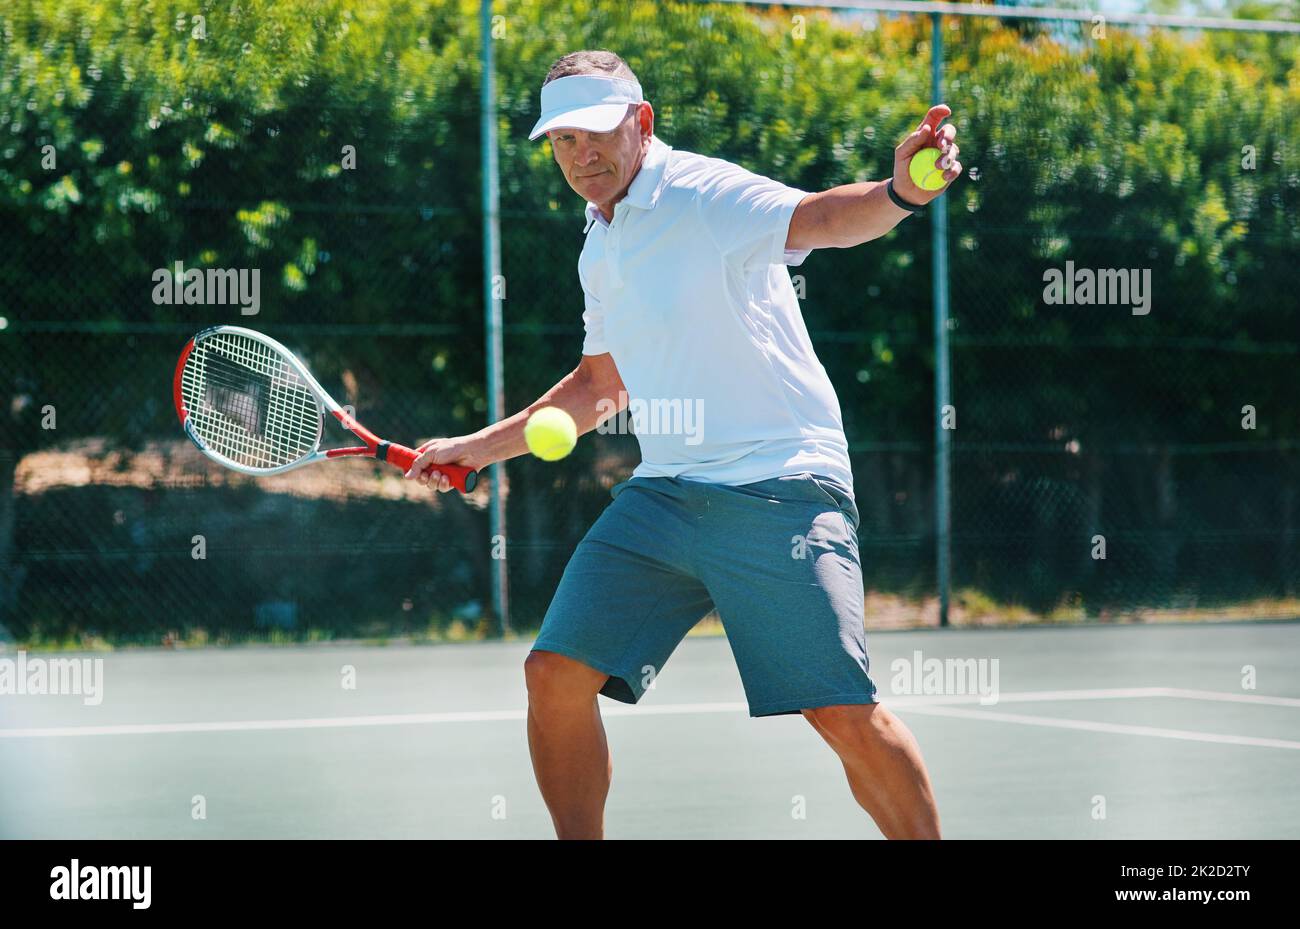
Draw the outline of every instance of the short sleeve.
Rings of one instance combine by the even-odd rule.
[[[736,165],[714,159],[715,168],[700,187],[697,198],[702,221],[718,248],[728,260],[746,271],[773,264],[798,265],[810,254],[809,250],[787,251],[785,247],[791,219],[798,205],[809,193],[758,175]]]
[[[608,352],[605,342],[604,325],[604,310],[598,299],[593,294],[580,274],[584,298],[584,305],[583,319],[585,335],[582,351],[582,355],[595,355],[604,354]]]

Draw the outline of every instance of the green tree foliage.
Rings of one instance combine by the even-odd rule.
[[[185,327],[240,322],[238,309],[154,305],[153,271],[181,262],[188,268],[256,268],[261,271],[263,310],[253,322],[271,329],[299,324],[446,325],[448,336],[415,335],[420,364],[384,369],[386,387],[394,392],[428,384],[431,364],[440,357],[452,384],[453,420],[469,425],[483,409],[476,354],[455,350],[482,337],[464,314],[477,298],[475,35],[464,28],[473,5],[440,3],[250,2],[200,5],[201,13],[125,0],[75,0],[65,3],[16,3],[0,14],[5,38],[0,110],[6,145],[0,153],[0,206],[13,239],[2,264],[9,319],[19,333],[29,321],[115,323],[132,332],[171,322]],[[144,434],[165,424],[168,412],[151,404],[145,420],[78,422],[79,431]],[[119,344],[96,357],[96,376],[113,383],[129,376],[139,360]],[[80,366],[36,365],[29,356],[26,376],[49,395],[80,375]],[[383,369],[386,347],[369,339],[347,344],[350,365]],[[343,167],[351,150],[356,167]]]
[[[370,425],[401,438],[478,429],[484,417],[478,98],[478,4],[470,0],[258,0],[180,5],[132,0],[9,0],[0,11],[0,311],[0,454],[12,462],[44,441],[94,435],[129,444],[176,433],[166,389],[172,359],[186,332],[217,322],[256,325],[303,347],[326,380],[347,374]],[[1131,596],[1047,566],[1031,585],[1014,549],[982,551],[990,533],[1029,544],[1062,520],[1178,539],[1250,525],[1263,546],[1290,539],[1266,489],[1296,482],[1294,457],[1181,459],[1164,471],[1127,456],[1133,450],[1241,443],[1240,406],[1267,411],[1247,442],[1294,443],[1300,180],[1300,47],[1294,37],[1109,29],[952,18],[944,22],[946,88],[969,174],[949,194],[959,534],[972,541],[958,577],[1046,606],[1071,586],[1100,601]],[[580,349],[582,206],[553,164],[547,142],[527,142],[541,80],[556,57],[579,48],[611,48],[631,62],[656,110],[658,134],[674,147],[730,159],[807,191],[888,175],[895,143],[920,120],[929,97],[930,22],[731,4],[519,0],[499,5],[496,29],[508,407],[525,405],[574,365]],[[902,554],[873,584],[927,587],[932,424],[929,225],[912,218],[881,240],[850,252],[820,251],[804,264],[806,321],[839,393],[859,478],[865,545],[878,540],[877,564]],[[603,476],[626,465],[597,461],[617,440],[585,441],[565,472],[526,461],[513,465],[512,532],[529,554],[511,564],[534,617],[578,534],[604,503]],[[1134,318],[1121,308],[1045,306],[1042,273],[1069,260],[1084,268],[1150,268],[1155,287],[1151,315]],[[241,318],[237,307],[155,306],[151,274],[179,260],[192,267],[261,269],[262,314]],[[1242,491],[1238,506],[1207,510],[1185,492],[1173,510],[1160,501],[1177,485],[1211,497]],[[37,425],[44,403],[60,409],[56,436]],[[1044,460],[999,457],[1006,448],[1031,449]]]

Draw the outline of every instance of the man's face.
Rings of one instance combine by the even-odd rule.
[[[629,106],[627,114],[617,128],[608,132],[598,133],[572,128],[561,128],[547,132],[555,159],[572,189],[586,200],[599,204],[608,204],[624,195],[636,173],[653,130],[653,114],[648,102]]]

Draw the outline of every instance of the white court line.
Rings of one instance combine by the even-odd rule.
[[[1300,707],[1300,698],[1294,698],[1164,687],[1039,691],[998,694],[997,703],[1069,701],[1098,699],[1153,698],[1161,697],[1278,706]],[[912,696],[890,697],[883,699],[891,706],[910,707],[917,706],[979,704],[983,698],[977,695],[958,695],[954,696]]]
[[[1166,688],[1167,696],[1182,698],[1281,706],[1300,707],[1300,698],[1275,697],[1259,695],[1242,694],[1227,692],[1216,692],[1190,689]]]
[[[508,710],[287,719],[143,724],[15,729],[0,729],[0,738],[43,738],[188,733],[235,732],[419,725],[470,722],[521,721],[526,720],[526,710]],[[602,707],[602,716],[613,716],[730,713],[748,711],[745,703],[703,703],[699,704],[671,704],[638,707],[623,705]]]
[[[1215,734],[1192,731],[1086,721],[1048,717],[1041,717],[981,710],[969,710],[950,707],[933,706],[929,707],[914,707],[912,711],[923,714],[996,721],[1038,726],[1120,734],[1139,735],[1171,739],[1227,744],[1245,745],[1300,750],[1300,742],[1286,740]]]
[[[520,721],[526,719],[526,709],[285,719],[0,729],[0,739],[47,738],[192,733],[272,731],[440,724],[466,722]],[[884,697],[887,706],[940,715],[1039,724],[1070,723],[1063,728],[1094,728],[1098,731],[1184,734],[1164,736],[1172,738],[1198,738],[1202,740],[1279,747],[1298,747],[1300,743],[1127,726],[1004,714],[987,710],[943,712],[944,707],[979,704],[979,695]],[[1300,699],[1157,687],[1083,690],[1037,691],[999,694],[999,703],[1067,701],[1166,697],[1300,707]],[[602,703],[603,716],[687,715],[748,712],[747,704],[737,702],[631,705]]]
[[[15,729],[0,729],[0,738],[40,738],[190,733],[259,731],[390,726],[394,725],[523,720],[527,714],[522,710],[408,714],[320,718],[143,724]]]
[[[1167,689],[1156,687],[1133,688],[1039,691],[998,694],[997,702],[1035,702],[1146,698],[1167,696]],[[918,706],[980,704],[984,698],[978,695],[936,695],[894,696],[882,695],[882,701],[892,707],[911,707]]]

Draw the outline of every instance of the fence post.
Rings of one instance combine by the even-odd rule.
[[[950,404],[949,347],[948,330],[949,308],[947,245],[947,196],[935,200],[930,209],[932,246],[932,278],[935,367],[934,377],[935,399],[935,492],[936,576],[939,600],[939,626],[949,626],[951,571],[950,430],[943,427],[944,407]],[[942,103],[943,94],[943,43],[941,14],[931,14],[932,26],[932,104]]]
[[[501,280],[498,157],[492,23],[492,0],[480,0],[481,59],[481,93],[480,97],[485,333],[488,421],[492,424],[505,418],[503,379],[502,304],[498,284]],[[506,518],[503,493],[506,476],[505,462],[496,462],[490,466],[490,497],[489,516],[491,552],[496,550],[496,540],[506,534]],[[492,607],[499,624],[499,632],[503,637],[509,632],[507,547],[502,548],[503,558],[492,558]]]

